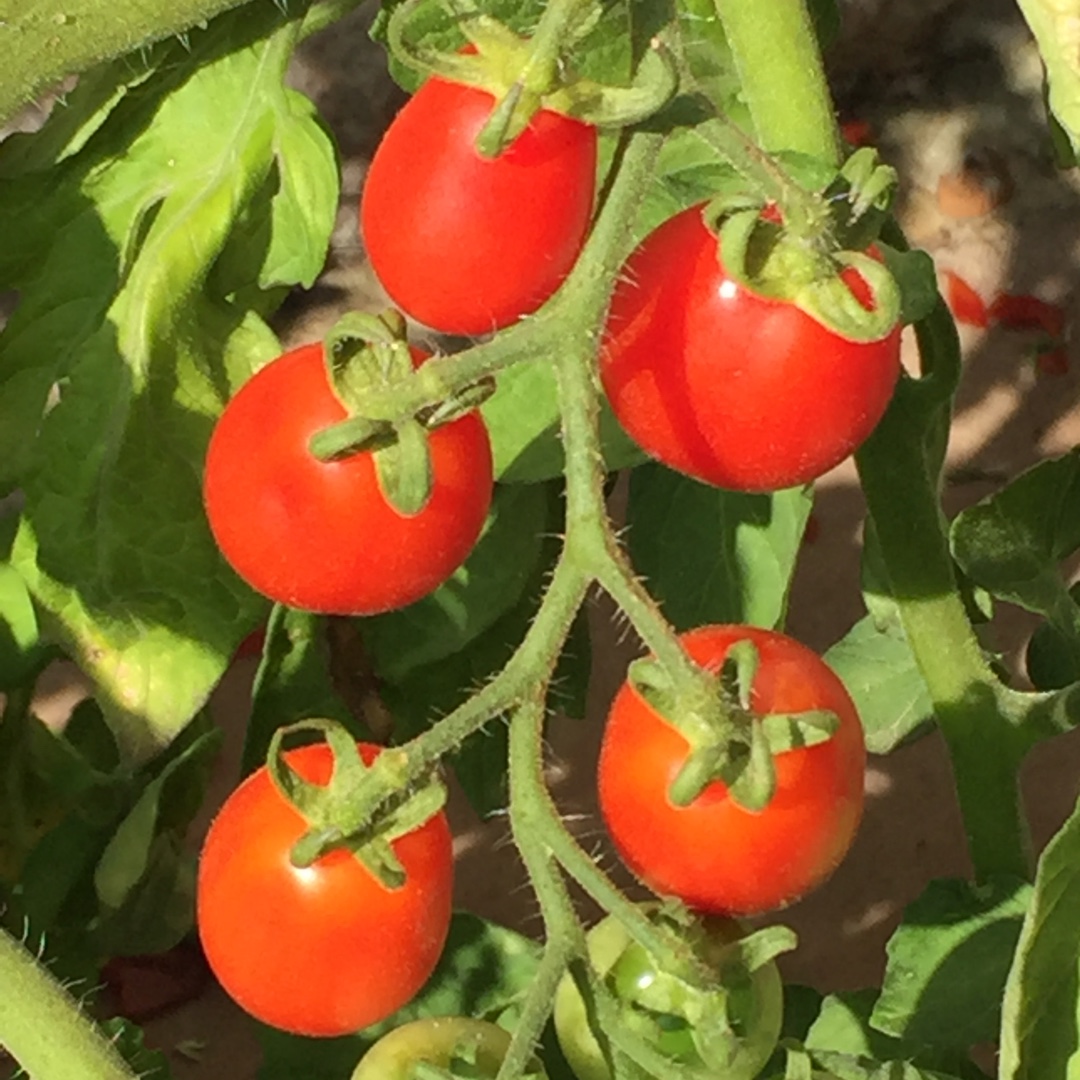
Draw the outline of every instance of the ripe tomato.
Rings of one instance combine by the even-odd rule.
[[[625,429],[644,450],[670,467],[714,485],[737,490],[766,492],[814,480],[853,452],[874,428],[887,406],[900,370],[900,327],[876,342],[862,343],[844,340],[790,303],[757,295],[729,278],[717,255],[717,239],[704,223],[701,204],[677,214],[649,235],[629,258],[614,292],[601,353],[601,377],[613,410]],[[852,290],[865,292],[865,282],[854,274]]]
[[[334,1036],[354,1032],[388,1017],[417,994],[437,963],[449,929],[453,865],[451,833],[441,810],[420,827],[391,843],[406,873],[406,884],[389,890],[349,852],[339,848],[303,869],[290,862],[290,849],[308,828],[303,816],[275,789],[265,766],[250,775],[228,798],[209,830],[200,858],[197,885],[197,923],[206,958],[222,986],[244,1009],[263,1022],[291,1032],[313,1036]],[[308,782],[325,784],[329,780],[333,756],[325,743],[289,750],[286,760]],[[369,764],[381,750],[375,745],[359,744],[363,759]]]
[[[345,409],[332,392],[323,365],[323,346],[316,342],[281,356],[254,375],[229,402],[212,435],[205,465],[204,500],[213,536],[229,563],[252,587],[285,605],[325,613],[370,614],[405,606],[433,591],[464,561],[482,530],[492,495],[492,454],[486,429],[479,415],[472,412],[431,432],[429,441],[434,487],[428,503],[415,516],[402,516],[388,503],[379,486],[372,454],[366,451],[341,460],[321,462],[309,452],[308,441],[315,432],[346,418]]]
[[[540,307],[563,282],[581,250],[591,218],[597,161],[597,135],[594,127],[547,110],[538,112],[523,133],[495,159],[483,158],[473,144],[492,111],[494,98],[483,90],[431,77],[396,116],[374,154],[363,188],[360,211],[361,235],[374,270],[393,301],[415,319],[445,333],[483,334],[508,325]]]
[[[648,988],[655,982],[658,966],[649,954],[630,938],[623,924],[610,914],[587,933],[588,958],[596,974],[605,980],[629,1015],[654,1016],[660,1032],[656,1048],[683,1066],[705,1067],[694,1041],[694,1025],[686,1018],[649,1009]],[[753,972],[737,1011],[742,1026],[732,1038],[724,1080],[749,1080],[757,1076],[777,1045],[782,1025],[783,997],[782,983],[775,962],[769,962]],[[554,1020],[560,1047],[578,1080],[611,1080],[612,1074],[590,1024],[585,1002],[569,973],[561,981],[555,999]],[[705,935],[701,956],[708,963],[714,963],[723,947],[746,933],[737,920],[709,917],[703,920]]]
[[[759,661],[750,703],[756,714],[827,709],[839,717],[839,730],[825,742],[775,755],[776,793],[762,813],[751,813],[732,800],[725,785],[717,780],[687,807],[675,806],[667,791],[688,755],[688,743],[681,733],[661,718],[629,682],[623,683],[609,711],[598,767],[599,804],[609,832],[626,865],[655,893],[677,897],[696,910],[725,915],[762,913],[788,905],[824,881],[842,860],[854,837],[862,810],[865,749],[862,727],[851,699],[838,677],[813,651],[781,633],[747,626],[703,626],[680,636],[689,656],[708,670],[718,670],[732,644],[748,638],[758,649]]]
[[[351,1080],[412,1080],[414,1066],[422,1062],[448,1069],[456,1054],[474,1050],[479,1071],[467,1075],[494,1078],[510,1046],[511,1034],[492,1022],[460,1017],[436,1017],[417,1020],[398,1027],[383,1037],[368,1050],[352,1074]],[[546,1073],[535,1059],[525,1077],[529,1080],[546,1080]]]

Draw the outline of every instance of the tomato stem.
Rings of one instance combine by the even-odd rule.
[[[0,998],[0,1030],[3,1034],[3,1043],[26,1074],[41,1080],[63,1080],[75,1076],[89,1080],[135,1080],[136,1076],[109,1040],[100,1032],[67,991],[28,950],[0,928],[0,984],[4,988]]]
[[[741,95],[753,117],[758,143],[766,152],[797,151],[832,164],[839,164],[841,149],[839,132],[812,21],[805,0],[714,0],[741,83]]]

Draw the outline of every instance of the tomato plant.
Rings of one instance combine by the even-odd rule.
[[[899,327],[877,342],[859,343],[842,339],[789,302],[756,295],[729,277],[717,255],[717,239],[705,224],[700,205],[676,214],[648,236],[629,258],[614,292],[601,351],[601,372],[605,392],[620,423],[642,448],[665,464],[711,484],[738,490],[775,490],[813,480],[844,459],[868,436],[887,407],[899,372]]]
[[[474,143],[491,112],[494,98],[482,90],[432,77],[401,109],[378,147],[365,182],[360,211],[361,238],[378,277],[395,303],[417,320],[448,334],[486,334],[538,309],[562,283],[579,254],[591,219],[598,136],[591,126],[548,110],[538,112],[524,131],[496,158],[484,158]]]
[[[650,1034],[659,1050],[674,1061],[697,1068],[705,1067],[698,1044],[698,1029],[691,1020],[649,1005],[650,989],[663,974],[654,959],[632,939],[617,918],[609,915],[587,933],[587,959],[597,976],[607,981],[629,1024],[650,1025]],[[736,1021],[720,1046],[714,1043],[705,1052],[724,1060],[724,1080],[749,1080],[758,1074],[778,1043],[782,1017],[782,985],[776,965],[770,961],[740,981],[738,1007],[729,1009]],[[561,1048],[579,1080],[611,1080],[612,1073],[590,1021],[584,1000],[568,973],[560,984],[554,1006],[555,1024]],[[716,966],[723,948],[744,935],[746,929],[735,920],[712,917],[703,920],[691,940],[707,965]],[[712,993],[718,999],[729,993],[719,985]]]
[[[230,796],[212,823],[200,856],[197,894],[199,935],[210,966],[229,994],[249,1012],[267,1024],[304,1035],[331,1036],[354,1032],[386,1018],[411,999],[429,977],[442,951],[450,919],[453,860],[449,827],[442,812],[391,845],[407,876],[402,887],[389,890],[349,850],[337,849],[304,868],[291,863],[290,852],[307,828],[305,820],[274,787],[265,766],[248,777]],[[316,744],[287,752],[288,764],[312,784],[327,783],[332,759],[328,745]],[[372,744],[359,744],[364,761],[370,764],[381,751]]]
[[[481,418],[470,413],[432,431],[429,440],[433,481],[431,497],[419,513],[406,517],[392,507],[380,487],[372,453],[365,450],[340,460],[321,462],[308,449],[313,434],[345,418],[347,412],[329,388],[321,344],[309,344],[277,358],[248,381],[230,402],[214,430],[207,453],[204,481],[205,510],[218,545],[233,567],[250,585],[277,601],[309,610],[347,614],[369,614],[407,605],[433,591],[461,564],[478,538],[491,500],[491,448]]]
[[[353,1073],[351,1080],[412,1080],[414,1066],[421,1061],[449,1069],[456,1058],[470,1068],[469,1076],[495,1077],[509,1047],[511,1033],[491,1022],[461,1017],[439,1017],[423,1018],[401,1026],[381,1038],[364,1056]],[[526,1075],[531,1080],[546,1080],[546,1074],[535,1060]]]
[[[776,790],[766,809],[757,814],[736,804],[721,781],[712,782],[688,807],[673,804],[668,790],[688,755],[687,740],[659,715],[631,683],[624,683],[612,704],[605,728],[598,769],[600,809],[616,847],[629,868],[656,893],[681,899],[693,909],[721,914],[753,914],[784,907],[820,884],[836,868],[854,838],[862,810],[865,749],[860,719],[845,687],[814,652],[783,634],[746,626],[706,626],[688,632],[680,638],[690,656],[708,670],[718,670],[734,643],[748,640],[757,648],[761,662],[754,676],[750,708],[759,715],[825,709],[836,713],[840,726],[831,739],[813,746],[792,749],[775,756]]]

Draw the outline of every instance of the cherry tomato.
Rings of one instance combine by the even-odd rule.
[[[368,1050],[352,1074],[351,1080],[412,1080],[414,1065],[423,1062],[449,1069],[456,1054],[473,1052],[478,1070],[467,1075],[494,1078],[510,1046],[511,1037],[508,1031],[491,1022],[461,1017],[435,1017],[422,1019],[402,1025],[384,1036]],[[529,1080],[546,1080],[546,1073],[535,1059],[524,1076]]]
[[[630,1018],[637,1013],[656,1019],[660,1033],[655,1048],[682,1065],[705,1067],[694,1041],[694,1026],[685,1018],[650,1010],[647,993],[660,969],[654,959],[631,938],[621,922],[609,915],[587,933],[588,958],[596,974],[605,980]],[[742,1024],[731,1038],[730,1055],[723,1080],[749,1080],[757,1075],[776,1047],[782,1026],[783,991],[779,971],[772,961],[753,972],[737,1011]],[[561,980],[554,1005],[554,1021],[561,1049],[578,1080],[611,1080],[611,1073],[598,1040],[591,1029],[585,1003],[569,973]],[[706,962],[714,964],[722,947],[745,935],[745,929],[734,919],[707,917],[701,921],[705,936],[698,952]]]
[[[899,327],[878,341],[859,343],[843,339],[788,302],[756,295],[729,278],[717,256],[717,239],[704,223],[701,204],[677,214],[649,235],[629,258],[613,295],[601,356],[602,385],[622,426],[644,450],[670,467],[711,484],[736,490],[765,491],[797,485],[818,477],[849,455],[869,435],[887,406],[900,370]],[[866,284],[855,274],[855,287]]]
[[[840,727],[828,741],[775,755],[776,789],[773,798],[760,814],[743,809],[731,798],[725,785],[716,780],[687,807],[675,806],[668,796],[670,785],[688,756],[689,745],[681,733],[665,721],[627,681],[620,689],[609,712],[598,767],[599,804],[609,832],[625,864],[655,893],[678,898],[697,911],[730,915],[747,915],[778,909],[802,897],[831,874],[850,847],[862,813],[865,748],[862,728],[853,703],[841,681],[814,652],[781,633],[747,626],[703,626],[680,636],[689,655],[707,670],[718,670],[733,643],[749,639],[760,654],[750,704],[757,715],[824,709],[836,713]]]
[[[431,77],[399,112],[375,152],[364,184],[360,212],[362,238],[375,273],[395,303],[415,319],[444,333],[483,334],[508,325],[540,307],[563,282],[581,250],[591,218],[597,161],[597,135],[594,127],[547,110],[537,113],[523,133],[495,159],[481,157],[474,141],[491,114],[495,98],[483,90]]]
[[[292,847],[308,828],[304,818],[275,788],[265,766],[250,775],[228,798],[209,829],[199,862],[197,886],[197,923],[206,958],[222,986],[244,1009],[263,1022],[291,1032],[313,1036],[335,1036],[353,1032],[389,1017],[418,993],[439,959],[449,928],[453,871],[452,834],[442,811],[391,844],[407,876],[403,887],[388,890],[352,853],[340,848],[299,869],[289,861]],[[304,779],[320,785],[329,781],[333,756],[325,743],[289,750],[286,760]],[[372,744],[359,744],[363,759],[369,764],[381,750]]]
[[[253,588],[286,605],[324,613],[371,614],[404,606],[428,594],[449,577],[469,554],[484,524],[492,493],[492,454],[486,429],[479,415],[473,412],[431,431],[429,442],[434,481],[430,500],[417,515],[402,516],[387,501],[380,488],[372,454],[366,451],[333,462],[320,462],[307,448],[312,434],[347,417],[345,409],[332,392],[324,369],[322,344],[305,345],[274,360],[251,378],[228,404],[213,433],[205,465],[204,500],[212,534],[228,562]]]

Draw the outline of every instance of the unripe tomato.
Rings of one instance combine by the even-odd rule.
[[[597,158],[596,128],[545,109],[536,114],[522,134],[495,159],[481,157],[473,144],[495,105],[493,96],[482,90],[434,77],[428,80],[398,113],[375,152],[363,188],[360,211],[361,234],[371,264],[393,302],[413,318],[444,333],[479,335],[504,327],[539,308],[563,282],[582,248],[592,214]]]
[[[345,408],[333,394],[325,371],[322,345],[315,342],[281,356],[256,373],[229,402],[211,437],[205,466],[204,503],[215,540],[229,563],[251,586],[277,602],[311,611],[341,614],[371,614],[405,606],[432,592],[456,570],[472,549],[483,527],[492,495],[492,454],[486,428],[478,413],[472,412],[434,430],[428,436],[434,484],[430,499],[417,515],[404,516],[389,504],[379,485],[373,455],[365,451],[340,460],[321,462],[309,451],[309,439],[318,431],[346,418]]]
[[[422,1062],[448,1069],[455,1054],[470,1048],[475,1052],[476,1077],[494,1078],[510,1046],[511,1036],[508,1031],[491,1022],[462,1017],[433,1017],[417,1020],[403,1025],[386,1034],[368,1050],[352,1074],[351,1080],[413,1080],[415,1065]],[[546,1073],[535,1060],[526,1074],[527,1080],[546,1080]]]
[[[650,455],[672,468],[714,485],[734,490],[769,491],[798,485],[819,477],[853,452],[869,435],[885,411],[900,372],[900,327],[874,342],[844,340],[790,302],[758,295],[729,277],[717,252],[717,239],[704,222],[702,204],[676,214],[647,237],[628,259],[614,291],[601,352],[601,379],[613,411],[629,435]],[[850,268],[844,276],[856,294],[866,285]]]
[[[742,989],[742,1029],[732,1035],[725,1080],[749,1080],[757,1075],[776,1047],[782,1026],[783,996],[782,984],[776,964],[770,961],[752,973],[748,987]],[[587,933],[588,960],[598,976],[606,980],[622,1007],[632,1013],[638,1009],[648,1011],[648,988],[657,975],[658,965],[648,953],[630,937],[622,923],[610,914]],[[611,1074],[599,1042],[591,1029],[585,1003],[569,972],[559,984],[553,1015],[560,1046],[578,1080],[611,1080]],[[654,1048],[681,1065],[707,1069],[695,1046],[691,1026],[681,1018],[660,1014],[662,1032]],[[710,917],[703,919],[704,945],[698,949],[705,963],[716,960],[722,947],[744,936],[746,930],[734,919]]]
[[[750,915],[785,907],[819,885],[834,871],[852,843],[861,817],[866,753],[863,730],[854,705],[842,682],[816,653],[782,633],[748,626],[703,626],[680,636],[688,655],[709,671],[719,670],[732,644],[747,639],[756,647],[759,659],[749,704],[756,715],[831,710],[839,720],[839,729],[826,741],[775,755],[776,792],[763,811],[751,812],[734,801],[722,781],[714,781],[686,807],[673,804],[668,791],[690,753],[689,742],[676,728],[664,720],[628,680],[619,690],[609,711],[598,766],[598,793],[603,819],[622,859],[642,882],[659,895],[675,897],[697,911],[727,915]]]

